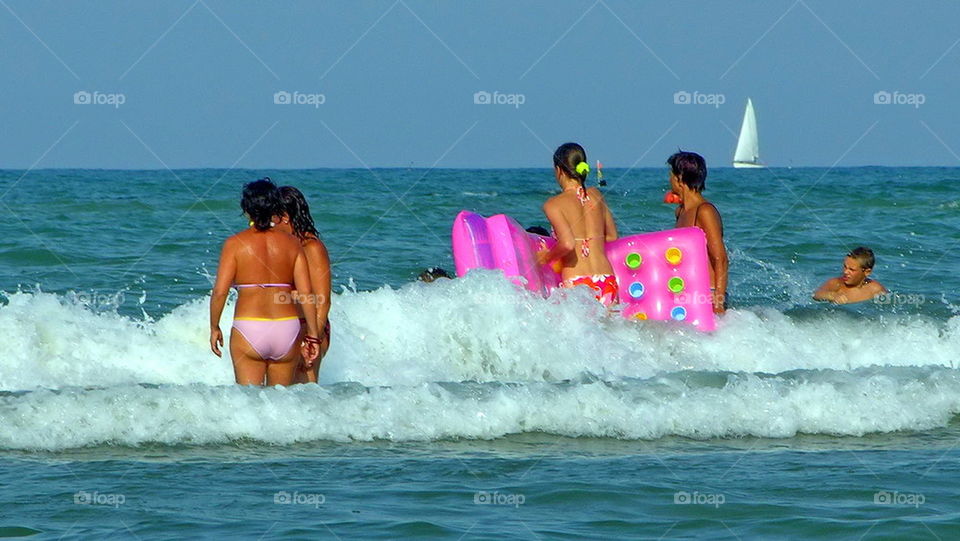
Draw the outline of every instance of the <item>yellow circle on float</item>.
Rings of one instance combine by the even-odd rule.
[[[673,265],[677,265],[681,262],[682,258],[682,251],[678,248],[672,247],[665,250],[665,257],[668,262]]]
[[[647,320],[648,318],[647,314],[643,312],[639,312],[633,315],[633,317],[638,320]]]

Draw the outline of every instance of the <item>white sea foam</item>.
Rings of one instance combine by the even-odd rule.
[[[59,450],[93,445],[210,444],[247,439],[275,444],[322,440],[343,441],[426,441],[467,438],[491,439],[514,433],[537,431],[572,437],[608,437],[624,439],[652,439],[670,435],[698,438],[752,436],[783,438],[802,433],[858,436],[869,433],[928,429],[944,425],[960,411],[960,376],[955,370],[939,368],[886,368],[878,371],[834,372],[801,371],[781,376],[727,374],[698,378],[689,375],[611,382],[501,384],[497,383],[431,383],[394,387],[365,387],[357,384],[313,385],[265,389],[200,385],[151,387],[126,385],[102,389],[43,390],[0,397],[0,448]]]
[[[791,317],[770,307],[730,311],[712,336],[681,326],[607,318],[585,290],[545,300],[519,291],[492,271],[461,279],[366,292],[344,291],[335,297],[332,310],[333,344],[321,372],[322,385],[280,389],[235,388],[230,360],[213,356],[208,347],[206,297],[188,302],[157,321],[136,321],[110,313],[96,313],[65,298],[45,293],[13,293],[0,309],[0,338],[5,354],[0,371],[0,447],[57,449],[106,443],[210,443],[245,438],[277,443],[307,440],[485,438],[526,431],[542,431],[565,435],[652,438],[673,434],[695,437],[750,435],[785,437],[801,432],[851,435],[942,426],[959,411],[960,377],[954,368],[960,358],[960,316],[945,320],[903,315],[868,316],[825,310],[821,317]],[[227,332],[231,309],[226,310],[222,327]]]

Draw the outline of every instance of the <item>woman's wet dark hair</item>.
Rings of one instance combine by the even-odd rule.
[[[696,192],[702,192],[705,187],[705,181],[707,177],[707,169],[704,158],[698,154],[693,152],[686,152],[681,150],[669,157],[666,163],[671,167],[671,171],[680,179],[680,181]]]
[[[553,159],[554,165],[558,167],[568,176],[579,181],[582,186],[585,182],[589,171],[582,173],[577,173],[577,166],[582,162],[587,162],[586,153],[582,146],[576,143],[570,142],[559,146],[554,154]]]
[[[289,217],[292,228],[297,237],[302,240],[306,238],[310,235],[314,237],[319,238],[308,204],[304,196],[300,190],[292,186],[284,186],[279,188],[279,192],[283,210]]]
[[[250,218],[258,231],[265,231],[271,228],[272,219],[281,213],[282,209],[279,190],[268,177],[248,183],[244,186],[241,203],[241,208]]]

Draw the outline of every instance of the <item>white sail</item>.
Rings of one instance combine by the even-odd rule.
[[[759,167],[764,167],[760,161],[758,136],[755,112],[750,98],[748,98],[733,163],[734,167],[740,168]]]

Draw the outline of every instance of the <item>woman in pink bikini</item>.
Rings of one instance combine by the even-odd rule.
[[[563,192],[548,199],[542,209],[552,226],[558,243],[551,249],[537,253],[538,262],[542,264],[553,261],[560,261],[563,287],[587,286],[593,290],[596,298],[608,306],[618,302],[618,285],[611,266],[605,255],[605,243],[617,239],[617,232],[613,217],[599,190],[594,187],[586,188],[585,182],[589,172],[589,167],[584,149],[577,143],[566,143],[557,149],[553,157],[555,178]]]
[[[316,316],[316,305],[312,296],[303,296],[301,305],[306,316],[306,332],[302,333],[297,305],[291,302],[291,290],[312,291],[307,260],[297,238],[273,229],[274,222],[282,213],[279,190],[268,178],[249,183],[244,187],[241,207],[251,221],[249,228],[228,238],[223,245],[210,305],[210,345],[214,354],[222,356],[223,336],[219,324],[230,286],[235,286],[238,292],[230,349],[237,384],[246,385],[288,385],[293,383],[299,356],[312,363],[318,355],[320,342]]]
[[[292,186],[281,186],[279,191],[283,208],[280,220],[276,226],[276,230],[293,235],[299,240],[307,261],[313,289],[311,293],[316,304],[316,320],[320,335],[319,355],[315,361],[303,361],[294,378],[297,383],[317,383],[320,364],[330,345],[330,324],[328,318],[331,298],[331,271],[329,255],[325,245],[320,238],[309,209],[309,205],[301,191]],[[306,318],[301,313],[301,325],[306,331]]]

